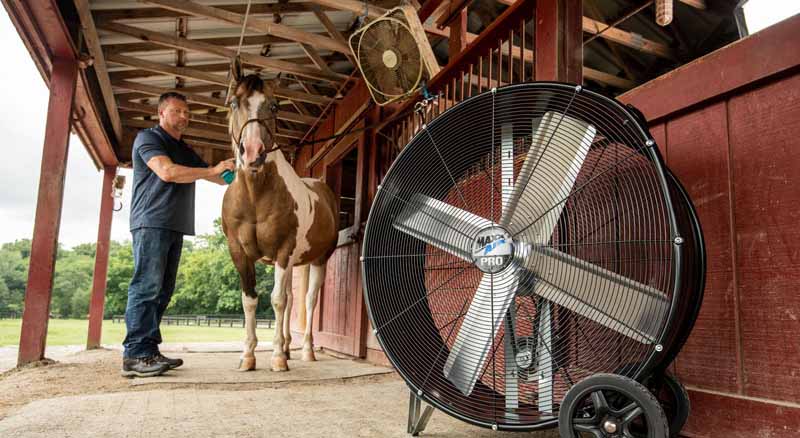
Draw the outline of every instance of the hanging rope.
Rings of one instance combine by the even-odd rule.
[[[244,34],[246,29],[247,22],[249,15],[252,0],[248,0],[240,35],[239,41],[236,53],[235,59],[238,58],[242,47]],[[225,102],[225,106],[227,106],[230,100],[230,95],[233,82],[233,78],[232,71],[229,70],[228,75],[228,87],[226,93]]]

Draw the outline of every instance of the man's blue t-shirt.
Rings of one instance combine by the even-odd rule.
[[[195,183],[166,183],[145,164],[152,158],[161,155],[167,156],[176,164],[191,167],[209,167],[183,140],[176,140],[160,127],[156,127],[139,131],[133,145],[132,156],[134,173],[133,180],[133,195],[130,218],[130,231],[145,227],[169,229],[187,235],[194,235]]]

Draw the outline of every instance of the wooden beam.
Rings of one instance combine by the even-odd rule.
[[[216,140],[222,142],[230,142],[231,138],[229,134],[207,129],[194,128],[190,126],[184,131],[184,135],[197,137],[201,137],[207,139]],[[123,124],[128,127],[141,129],[154,127],[159,122],[155,121],[151,121],[135,119],[124,119]]]
[[[309,103],[319,105],[324,105],[331,101],[333,98],[323,95],[312,94],[283,87],[276,87],[273,91],[276,96],[282,99],[288,99],[294,101]],[[186,87],[179,90],[174,90],[183,94],[219,91],[223,92],[227,91],[227,85],[201,85],[197,86]],[[170,90],[167,89],[150,86],[136,82],[128,81],[124,80],[115,80],[111,83],[115,86],[133,91],[143,92],[140,87],[150,87],[154,89]],[[135,89],[123,86],[122,84],[126,84],[139,88]],[[212,99],[205,96],[199,96],[199,98]],[[195,103],[209,104],[208,103],[196,101]],[[117,92],[117,97],[121,94]]]
[[[680,2],[700,10],[706,10],[707,8],[706,1],[704,0],[679,0],[679,2]]]
[[[247,28],[260,32],[285,38],[295,41],[312,45],[318,48],[322,48],[346,54],[350,53],[349,47],[331,38],[324,37],[288,26],[279,24],[258,17],[248,16],[246,24]],[[244,21],[244,15],[227,11],[223,9],[203,5],[187,0],[138,0],[142,2],[158,5],[163,8],[195,16],[214,19],[242,26]]]
[[[188,102],[199,103],[227,110],[228,108],[224,103],[223,99],[213,98],[190,93],[186,93],[181,89],[170,89],[141,84],[127,81],[123,81],[114,85],[124,89],[146,93],[156,96],[159,96],[165,92],[174,91],[185,95]],[[277,111],[277,118],[281,120],[289,121],[306,125],[311,125],[316,121],[315,117],[300,114],[288,111]],[[141,104],[123,103],[119,105],[130,109],[152,111],[152,108],[145,109]]]
[[[583,71],[582,66],[583,59],[582,52],[582,34],[581,29],[582,5],[581,0],[552,0],[536,2],[535,17],[536,17],[535,40],[536,59],[535,64],[535,79],[546,81],[563,81],[581,84]]]
[[[75,5],[80,19],[85,41],[89,49],[89,53],[93,58],[93,64],[100,88],[101,94],[118,144],[122,141],[122,130],[120,117],[116,107],[109,76],[105,60],[90,8],[87,0],[74,0]]]
[[[466,9],[471,0],[451,0],[448,5],[446,14],[444,13],[436,19],[437,28],[442,29],[452,24],[462,13],[466,16]],[[451,36],[453,31],[451,30]]]
[[[332,38],[349,47],[349,45],[343,34],[339,31],[323,9],[323,8],[315,4],[309,4],[307,9],[311,10]],[[356,66],[355,60],[352,55],[352,53],[346,55],[353,65]]]
[[[99,221],[95,255],[91,297],[90,302],[88,331],[86,349],[101,348],[101,337],[104,309],[104,301],[106,290],[111,226],[113,215],[113,209],[112,184],[117,172],[115,167],[108,166],[104,168],[104,172],[101,195]]]
[[[183,90],[166,88],[148,85],[130,81],[117,81],[113,85],[122,89],[144,93],[154,96],[159,96],[164,93],[172,91],[178,92],[184,95],[189,103],[197,103],[218,108],[228,109],[225,105],[224,99],[215,98],[186,92]]]
[[[448,21],[448,25],[450,25],[450,35],[448,43],[449,62],[455,61],[456,57],[467,45],[466,39],[467,29],[467,14],[466,7],[457,13],[454,18]]]
[[[137,21],[168,18],[175,18],[187,15],[180,12],[165,9],[158,7],[149,7],[147,8],[133,8],[102,10],[95,10],[93,13],[97,22],[112,21]],[[276,12],[287,13],[304,12],[309,3],[297,2],[291,3],[253,3],[250,7],[250,14],[272,14]],[[246,2],[236,5],[219,5],[214,7],[230,12],[244,14],[247,8]]]
[[[228,83],[227,78],[222,76],[208,73],[188,67],[177,67],[122,55],[109,55],[107,59],[111,62],[122,65],[160,73],[175,76],[179,76],[210,83],[222,85],[227,87]]]
[[[228,128],[228,122],[227,118],[205,114],[201,114],[193,112],[189,112],[189,119],[191,121],[198,122]],[[158,114],[158,107],[155,105],[150,105],[133,102],[119,102],[119,109],[141,112],[141,113],[154,116]]]
[[[301,114],[288,111],[278,110],[277,115],[278,119],[283,120],[289,121],[306,125],[313,125],[316,120],[316,117],[303,115]]]
[[[103,44],[103,50],[107,53],[120,53],[145,52],[158,50],[164,45],[147,42],[119,42],[113,43]],[[294,44],[294,42],[282,38],[271,36],[245,36],[242,40],[242,47],[252,46],[265,44],[288,43]],[[239,36],[234,37],[221,37],[193,38],[191,40],[224,47],[238,47],[239,41]],[[101,26],[115,26],[112,24],[100,25]]]
[[[633,81],[616,76],[608,73],[593,69],[583,66],[583,73],[584,79],[589,79],[626,90],[630,89],[638,85]]]
[[[57,251],[58,247],[59,227],[63,202],[63,197],[73,106],[78,75],[77,61],[73,58],[56,57],[52,61],[52,72],[50,80],[50,92],[44,138],[44,143],[33,234],[19,345],[17,366],[21,366],[44,358]]]
[[[312,61],[317,68],[324,72],[328,73],[332,73],[332,71],[324,59],[320,55],[319,53],[314,47],[307,44],[301,44],[301,46],[304,51]]]
[[[635,49],[640,51],[673,60],[676,59],[674,53],[668,46],[645,38],[639,35],[616,28],[612,28],[606,29],[608,25],[599,21],[584,16],[582,20],[582,27],[584,32],[591,34],[596,34],[602,31],[600,37]]]
[[[118,23],[112,23],[102,26],[102,30],[128,35],[144,41],[148,41],[168,47],[198,51],[215,55],[228,59],[233,59],[236,55],[236,51],[228,48],[195,40],[168,35]],[[276,73],[286,72],[316,79],[340,83],[348,77],[329,70],[325,71],[311,66],[304,66],[281,60],[277,60],[254,54],[241,52],[239,56],[243,63],[257,66]]]

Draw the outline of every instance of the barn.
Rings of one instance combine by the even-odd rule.
[[[693,411],[682,433],[686,437],[800,436],[800,300],[793,289],[800,280],[795,211],[800,154],[794,129],[800,121],[800,15],[749,36],[739,0],[606,0],[595,2],[575,0],[411,1],[442,69],[428,81],[427,88],[438,95],[427,110],[429,120],[470,97],[495,87],[532,81],[560,81],[577,83],[640,109],[670,169],[680,178],[695,203],[704,234],[708,262],[703,304],[692,334],[671,368],[689,390]],[[113,201],[109,195],[118,168],[130,166],[132,141],[138,129],[154,125],[154,97],[172,89],[187,95],[192,113],[186,140],[209,164],[231,157],[225,102],[230,59],[239,55],[246,68],[276,82],[278,142],[299,175],[322,178],[339,196],[341,219],[338,246],[331,259],[314,319],[315,342],[332,354],[389,366],[367,317],[359,260],[365,223],[380,183],[397,155],[423,125],[413,110],[415,98],[382,106],[374,104],[346,41],[364,19],[378,18],[398,1],[97,0],[42,1],[2,0],[50,92],[39,195],[18,362],[20,366],[44,358],[69,135],[75,131],[104,176],[87,348],[99,347]],[[294,340],[303,339],[302,274],[295,269]],[[674,15],[669,25],[659,27],[654,17],[655,3],[671,5]]]

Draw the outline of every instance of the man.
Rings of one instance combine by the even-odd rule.
[[[185,96],[171,91],[160,96],[158,105],[159,125],[139,132],[134,142],[132,156],[134,172],[130,224],[133,240],[134,272],[129,288],[126,315],[127,334],[124,343],[122,375],[126,377],[149,377],[159,375],[182,364],[182,359],[170,359],[160,353],[158,346],[162,341],[159,324],[173,294],[184,235],[194,235],[194,181],[203,179],[220,184],[225,184],[220,175],[226,170],[234,170],[233,159],[224,161],[210,168],[181,138],[188,125],[189,111]]]

